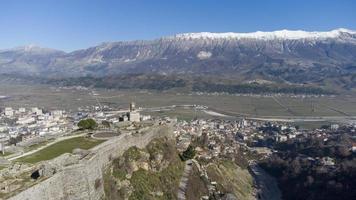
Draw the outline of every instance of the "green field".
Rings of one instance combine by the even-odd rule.
[[[310,122],[295,122],[291,124],[296,126],[298,126],[302,129],[315,129],[319,128],[324,125],[330,125],[331,123],[332,122],[322,121],[312,121]]]
[[[198,119],[207,118],[211,118],[212,116],[205,113],[201,111],[195,111],[191,109],[188,109],[178,108],[176,109],[164,111],[150,112],[149,113],[143,112],[143,114],[148,114],[154,117],[169,117],[173,118],[177,117],[178,120],[182,120],[189,121],[195,118],[200,118]]]
[[[60,155],[64,153],[70,153],[76,148],[85,149],[89,149],[105,141],[103,140],[96,140],[84,137],[78,137],[65,140],[64,140],[49,146],[39,151],[28,156],[23,157],[16,160],[16,161],[30,163],[36,163],[40,161],[49,160],[59,156]]]
[[[0,153],[0,157],[3,157],[8,156],[14,153],[10,152],[5,152],[5,154]]]
[[[54,137],[53,139],[50,139],[46,141],[38,142],[40,143],[33,144],[25,148],[25,150],[26,152],[34,150],[39,148],[49,143],[54,141]]]

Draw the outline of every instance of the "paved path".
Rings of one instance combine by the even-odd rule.
[[[27,156],[37,152],[45,148],[61,141],[73,138],[85,136],[88,133],[83,133],[81,134],[68,136],[62,137],[60,137],[51,142],[44,145],[38,148],[27,152],[20,155],[19,155],[12,157],[10,155],[6,157],[4,157],[10,161],[15,160],[19,158]]]
[[[193,161],[189,160],[185,162],[185,166],[183,174],[180,181],[178,192],[178,200],[185,200],[186,198],[185,194],[186,192],[187,187],[189,178],[192,168],[192,162]]]

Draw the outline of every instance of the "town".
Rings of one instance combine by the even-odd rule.
[[[96,106],[81,108],[76,112],[71,112],[63,110],[48,110],[36,107],[30,108],[15,108],[7,107],[2,110],[0,116],[0,148],[2,156],[0,156],[0,169],[13,168],[19,160],[26,161],[21,165],[24,169],[28,169],[24,163],[35,163],[42,160],[37,158],[33,160],[26,158],[48,146],[69,138],[90,135],[92,139],[98,139],[102,141],[90,141],[92,146],[82,148],[90,148],[114,137],[118,137],[122,134],[128,134],[143,133],[152,127],[172,124],[172,134],[175,139],[176,148],[186,165],[186,174],[192,173],[192,162],[198,168],[198,172],[203,179],[208,191],[201,194],[200,199],[208,199],[212,197],[216,199],[226,194],[227,190],[217,185],[225,185],[215,178],[208,170],[212,163],[227,162],[232,162],[237,166],[243,169],[248,169],[255,180],[253,184],[255,196],[264,199],[274,198],[268,193],[273,190],[278,190],[276,180],[272,179],[260,166],[268,171],[274,163],[274,159],[279,156],[286,158],[289,152],[296,148],[297,159],[305,161],[330,170],[336,170],[344,160],[340,159],[356,153],[355,133],[356,123],[341,124],[333,123],[328,126],[323,126],[317,129],[307,130],[286,122],[264,121],[237,117],[233,118],[210,111],[207,106],[197,105],[183,105],[184,109],[202,110],[213,115],[210,119],[203,119],[195,118],[191,120],[179,120],[175,118],[154,116],[155,109],[136,107],[135,103],[131,102],[127,109],[116,110],[108,106]],[[317,153],[313,154],[302,152],[304,148],[314,148],[314,140],[321,141],[319,148],[326,148],[335,145],[337,154],[323,154]],[[17,181],[3,182],[1,192],[7,195],[17,190],[21,186],[11,187]],[[183,200],[187,192],[186,183],[181,181],[179,197]],[[153,116],[140,113],[144,110],[150,111]],[[90,119],[94,123],[92,127],[86,121]],[[336,144],[343,136],[343,143]],[[293,147],[296,143],[304,147]],[[275,184],[266,184],[266,180],[270,182]],[[13,166],[11,161],[17,161]],[[172,106],[168,108],[175,108],[178,106]]]

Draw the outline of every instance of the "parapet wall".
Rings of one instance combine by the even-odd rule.
[[[13,200],[49,200],[47,199],[56,200],[83,200],[81,199],[90,200],[96,200],[103,199],[104,195],[103,180],[103,171],[113,158],[119,157],[124,151],[133,146],[141,148],[145,147],[152,139],[164,136],[168,136],[172,133],[171,129],[167,131],[167,126],[159,126],[161,127],[156,127],[144,134],[136,136],[128,135],[122,135],[116,138],[111,139],[91,149],[94,154],[89,158],[85,158],[77,164],[66,167],[61,171],[49,178],[23,191],[10,199]]]

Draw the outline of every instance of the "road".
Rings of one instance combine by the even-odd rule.
[[[178,200],[185,200],[186,198],[185,192],[186,192],[187,187],[189,178],[192,168],[192,162],[193,161],[189,160],[185,162],[185,166],[183,174],[180,181],[178,192]]]

